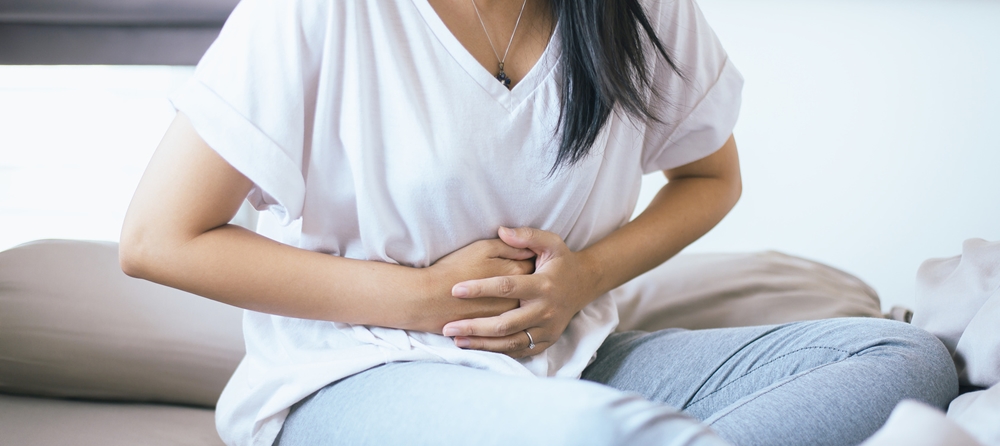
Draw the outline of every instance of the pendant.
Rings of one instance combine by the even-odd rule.
[[[496,79],[505,87],[509,89],[510,88],[511,80],[504,72],[504,64],[499,62],[499,74],[496,75]]]

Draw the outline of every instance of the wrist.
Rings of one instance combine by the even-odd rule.
[[[391,306],[387,311],[397,315],[397,323],[391,328],[397,328],[408,330],[429,331],[427,313],[435,291],[433,286],[436,282],[434,278],[435,271],[430,268],[419,268],[406,267],[406,280],[403,281],[404,287],[398,295],[401,299],[393,299],[387,304]]]
[[[600,261],[600,257],[595,255],[593,251],[589,249],[584,249],[576,253],[582,273],[582,278],[584,282],[584,290],[591,290],[589,300],[585,304],[589,303],[610,290],[606,285],[604,264]]]

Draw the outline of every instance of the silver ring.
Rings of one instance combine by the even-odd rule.
[[[533,349],[535,348],[535,344],[532,337],[528,331],[524,329],[524,333],[528,336],[529,340],[528,350],[529,349]]]

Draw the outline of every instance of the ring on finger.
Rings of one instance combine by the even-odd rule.
[[[536,345],[535,344],[531,335],[527,330],[524,330],[524,332],[527,336],[529,340],[528,350],[529,349],[534,349]]]

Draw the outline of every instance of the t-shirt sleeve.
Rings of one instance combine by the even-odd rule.
[[[658,57],[653,73],[654,87],[660,93],[651,97],[651,109],[660,120],[648,123],[644,137],[642,153],[642,169],[644,173],[675,168],[701,159],[717,151],[731,135],[739,114],[743,78],[733,65],[694,0],[649,0],[647,4],[647,13],[662,43],[685,78],[675,73],[662,57]]]
[[[307,10],[313,2],[285,0],[243,0],[234,10],[218,37],[200,61],[192,78],[171,96],[171,102],[177,110],[188,116],[194,128],[206,143],[231,165],[251,180],[254,185],[247,198],[257,210],[271,210],[285,225],[300,217],[304,202],[307,153],[306,136],[313,115],[320,43],[308,40],[316,34],[307,21],[322,16],[322,12]]]

